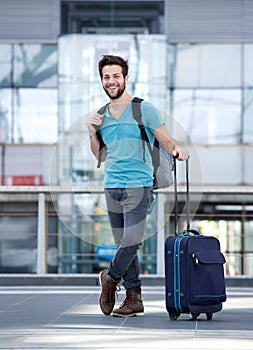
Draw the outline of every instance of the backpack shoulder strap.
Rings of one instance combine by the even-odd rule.
[[[105,111],[109,103],[106,104],[100,108],[97,112],[99,114],[104,114]]]
[[[94,125],[94,126],[96,130],[96,135],[99,142],[99,146],[98,159],[97,168],[100,168],[101,164],[102,156],[102,151],[104,147],[106,147],[105,143],[104,142],[101,134],[100,127]],[[104,114],[105,111],[108,105],[108,102],[107,104],[101,107],[97,112],[99,114]]]
[[[134,97],[132,101],[132,107],[133,115],[138,124],[141,134],[142,139],[143,157],[143,161],[146,162],[145,151],[145,142],[151,155],[153,162],[153,152],[149,139],[142,121],[141,105],[141,101],[142,103],[143,99],[136,97]]]
[[[142,118],[141,109],[140,105],[143,100],[143,99],[136,97],[134,97],[132,101],[132,109],[134,117],[138,124],[138,125],[142,125],[143,124],[142,122]]]

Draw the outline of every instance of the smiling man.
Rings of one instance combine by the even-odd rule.
[[[127,92],[126,87],[128,80],[128,62],[120,56],[106,55],[99,61],[98,67],[103,88],[110,100],[103,114],[98,113],[92,116],[87,124],[90,137],[91,149],[96,158],[98,158],[100,141],[96,132],[98,127],[105,145],[102,160],[105,160],[105,194],[108,214],[114,240],[118,248],[116,253],[108,268],[100,273],[100,281],[102,289],[99,301],[101,310],[105,315],[109,315],[125,317],[144,314],[144,308],[141,295],[141,281],[139,277],[140,268],[137,254],[143,240],[147,211],[153,199],[153,170],[151,157],[146,151],[146,158],[144,162],[141,133],[138,124],[133,115],[132,106],[133,97]],[[176,141],[170,136],[158,111],[151,102],[143,101],[141,105],[142,120],[151,144],[155,136],[169,154],[173,154],[179,160],[187,160],[190,154]],[[120,308],[114,309],[117,286],[121,279],[126,290],[126,297]]]

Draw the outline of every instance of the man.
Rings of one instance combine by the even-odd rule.
[[[142,144],[140,130],[132,112],[132,98],[125,89],[128,81],[128,63],[120,56],[104,55],[99,62],[98,66],[103,88],[109,98],[110,102],[102,115],[97,113],[91,117],[87,124],[90,137],[91,149],[94,155],[98,158],[99,148],[99,141],[95,129],[100,128],[101,135],[106,147],[101,160],[105,160],[105,194],[109,219],[115,243],[118,249],[108,269],[100,272],[100,281],[102,289],[99,301],[102,312],[106,315],[120,316],[124,317],[143,314],[144,310],[141,295],[141,282],[139,278],[139,263],[137,253],[143,239],[147,211],[153,199],[152,191],[153,177],[153,169],[150,155],[146,152],[146,163],[143,159]],[[168,152],[176,156],[178,160],[186,160],[190,154],[170,136],[156,108],[150,102],[144,101],[141,104],[142,120],[150,141],[154,140],[154,135]],[[121,279],[126,290],[126,297],[119,309],[114,309],[117,286]]]

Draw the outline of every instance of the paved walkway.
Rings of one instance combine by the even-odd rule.
[[[207,321],[205,315],[201,315],[197,321],[190,321],[189,315],[181,315],[177,321],[169,321],[165,307],[163,287],[144,287],[143,296],[145,308],[145,313],[144,317],[118,318],[102,315],[98,306],[100,287],[0,287],[0,349],[78,349],[182,349],[245,350],[253,350],[253,288],[228,288],[228,299],[224,306],[223,311],[213,315],[213,320]],[[120,291],[118,303],[124,299],[124,291]]]

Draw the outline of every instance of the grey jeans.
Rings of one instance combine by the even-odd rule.
[[[134,288],[139,289],[141,285],[139,274],[140,268],[137,253],[143,239],[146,219],[148,209],[153,200],[152,187],[144,187],[140,188],[121,188],[105,189],[105,194],[109,219],[115,243],[117,245],[118,249],[109,267],[109,273],[113,278],[118,279],[122,278],[124,287],[128,289]]]

